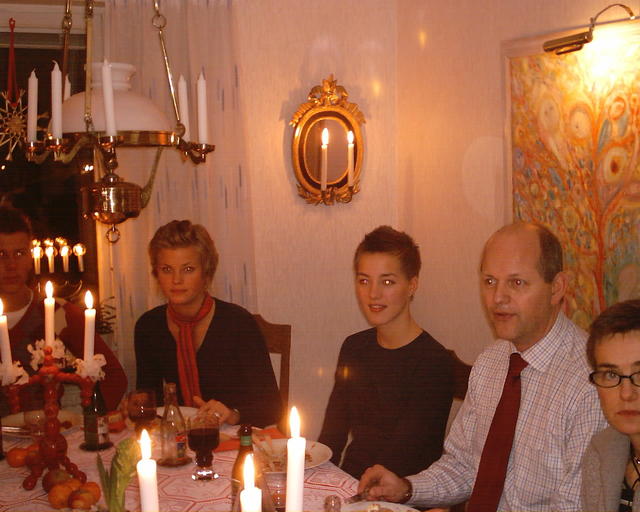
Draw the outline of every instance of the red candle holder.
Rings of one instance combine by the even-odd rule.
[[[44,391],[44,412],[45,416],[44,435],[39,442],[39,449],[42,461],[35,464],[30,468],[30,473],[24,480],[22,484],[25,489],[30,490],[34,488],[45,468],[51,470],[62,466],[68,472],[83,483],[86,482],[86,474],[79,470],[78,466],[72,462],[67,455],[67,441],[60,431],[58,396],[59,385],[65,383],[78,385],[81,389],[81,403],[84,408],[90,403],[94,383],[90,377],[82,377],[76,374],[62,372],[52,355],[52,347],[44,347],[44,363],[35,375],[30,376],[28,383],[20,385],[15,384],[4,387],[12,413],[19,412],[20,408],[19,392],[21,388],[31,385],[42,384]]]

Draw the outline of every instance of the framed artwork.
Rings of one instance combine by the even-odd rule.
[[[548,227],[559,237],[564,249],[565,265],[572,281],[566,303],[566,314],[585,329],[601,310],[618,301],[640,297],[640,23],[636,21],[596,28],[593,41],[580,51],[563,55],[545,54],[542,50],[542,42],[558,35],[507,42],[502,47],[505,65],[506,117],[506,163],[510,173],[510,196],[513,218],[538,222]]]

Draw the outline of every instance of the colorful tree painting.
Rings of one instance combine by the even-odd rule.
[[[640,296],[640,64],[640,43],[627,41],[622,49],[596,48],[562,56],[542,54],[511,58],[509,62],[511,133],[511,154],[514,218],[540,222],[557,234],[563,244],[566,265],[573,283],[566,303],[567,314],[583,328],[605,307],[617,301]]]

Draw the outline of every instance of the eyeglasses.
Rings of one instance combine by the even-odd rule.
[[[592,372],[589,376],[589,381],[598,386],[604,388],[612,388],[620,385],[623,379],[628,378],[634,386],[640,387],[640,372],[636,372],[629,375],[622,375],[610,370],[605,370],[599,371]]]
[[[11,258],[18,260],[28,256],[30,256],[30,250],[25,248],[26,249],[17,249],[13,251],[8,251],[0,249],[0,261],[6,261]]]

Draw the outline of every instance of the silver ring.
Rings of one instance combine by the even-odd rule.
[[[219,419],[221,416],[221,414],[217,412],[212,413]]]

